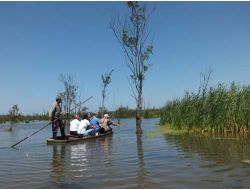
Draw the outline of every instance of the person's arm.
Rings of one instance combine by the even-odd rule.
[[[95,129],[95,126],[93,125],[88,121],[87,126],[88,124],[87,128],[94,129]]]
[[[52,122],[52,117],[54,114],[56,106],[56,103],[53,103],[53,104],[49,111],[49,121]]]
[[[114,126],[121,126],[117,123],[113,123],[115,122],[110,121],[110,124]]]
[[[103,117],[100,121],[100,125],[103,129],[105,126],[105,119]]]

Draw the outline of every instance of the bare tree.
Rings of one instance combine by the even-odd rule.
[[[129,9],[129,21],[125,20],[122,23],[118,16],[112,19],[110,23],[110,27],[112,30],[115,36],[121,45],[125,54],[126,60],[126,64],[129,69],[131,73],[130,76],[133,86],[133,90],[134,96],[136,103],[136,134],[142,134],[141,121],[142,116],[143,90],[143,82],[145,79],[145,74],[151,64],[150,65],[149,58],[153,51],[153,47],[152,43],[146,44],[148,40],[149,34],[148,28],[150,18],[152,13],[154,9],[148,11],[148,7],[146,2],[128,1],[127,5]]]
[[[62,105],[64,109],[68,114],[69,116],[71,113],[72,107],[75,103],[76,105],[76,100],[78,87],[75,83],[73,76],[69,75],[64,75],[60,74],[59,76],[59,80],[63,83],[64,87],[64,91],[59,93],[59,94],[63,99]]]
[[[104,113],[104,108],[105,108],[104,104],[107,94],[106,92],[108,84],[110,84],[111,80],[111,76],[113,71],[113,68],[108,74],[106,73],[101,76],[102,82],[102,102],[101,113],[102,117]]]

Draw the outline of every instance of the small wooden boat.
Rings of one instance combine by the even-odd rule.
[[[60,139],[60,137],[59,137],[56,139],[51,138],[47,139],[47,144],[61,144],[75,142],[82,142],[90,139],[94,139],[106,136],[113,134],[113,132],[111,131],[103,134],[100,134],[96,136],[91,136],[79,137],[71,135],[66,135],[66,138],[64,139]]]

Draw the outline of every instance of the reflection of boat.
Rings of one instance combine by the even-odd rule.
[[[47,139],[47,144],[63,143],[78,142],[86,141],[86,140],[98,138],[113,134],[112,130],[111,132],[103,133],[105,134],[100,134],[96,136],[94,136],[80,137],[82,138],[70,135],[68,135],[67,134],[66,139],[60,139],[60,137],[57,139],[53,139],[51,138]]]

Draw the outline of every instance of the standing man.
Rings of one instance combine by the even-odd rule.
[[[55,101],[50,109],[49,114],[49,120],[52,124],[53,139],[55,139],[57,138],[57,134],[58,128],[60,128],[61,136],[63,140],[65,137],[65,128],[63,122],[61,118],[62,115],[64,115],[64,112],[62,112],[61,104],[62,102],[62,98],[59,96],[56,97],[56,103]]]

